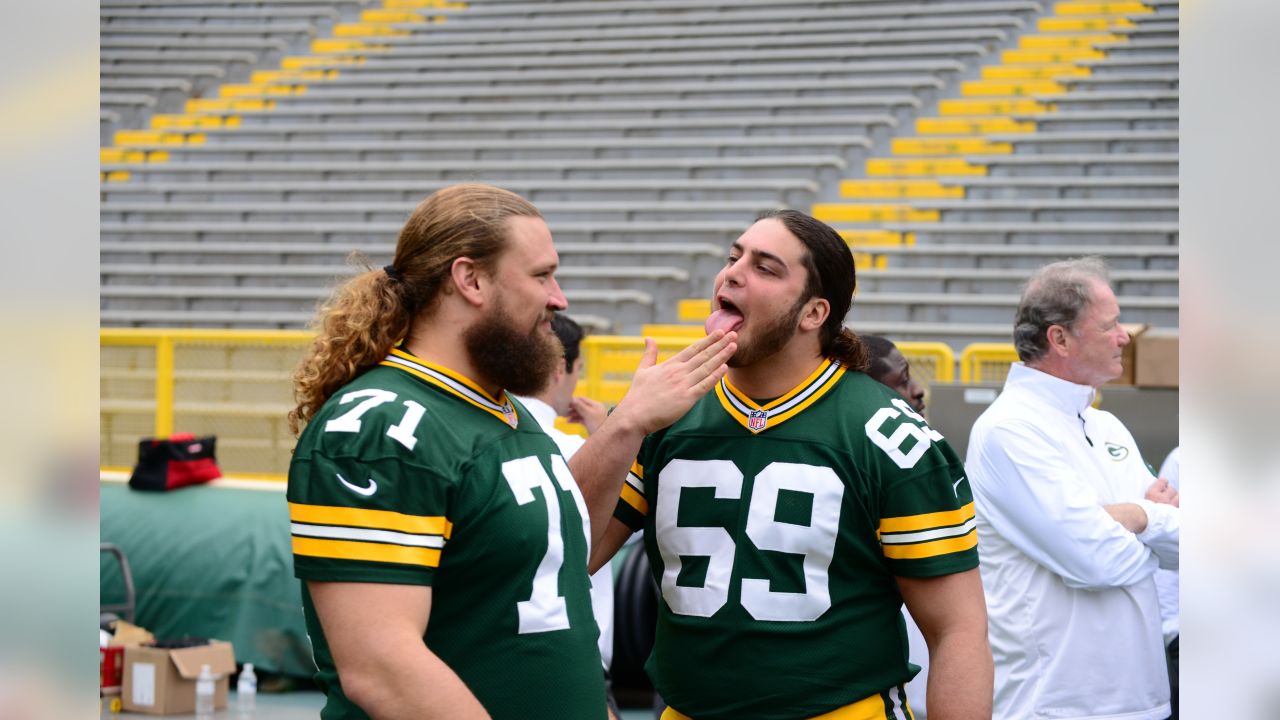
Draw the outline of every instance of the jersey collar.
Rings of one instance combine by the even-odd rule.
[[[845,372],[845,367],[828,358],[806,379],[783,396],[761,406],[733,386],[726,375],[716,386],[716,395],[726,412],[753,434],[757,434],[769,428],[779,425],[807,408],[828,392]]]
[[[504,390],[497,399],[491,397],[473,381],[441,365],[426,361],[397,348],[393,348],[390,353],[380,364],[401,370],[415,376],[464,401],[488,413],[512,428],[518,427],[518,416],[514,406]]]

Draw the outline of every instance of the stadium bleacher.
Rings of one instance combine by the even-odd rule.
[[[1086,253],[1104,255],[1112,265],[1126,320],[1178,326],[1178,3],[1165,0],[1108,3],[1005,0],[885,3],[874,0],[598,0],[593,2],[298,0],[106,0],[102,6],[102,323],[108,327],[302,328],[333,282],[353,271],[343,263],[351,249],[361,249],[375,266],[389,257],[399,226],[417,201],[446,184],[473,179],[511,188],[541,206],[556,237],[571,314],[598,332],[636,334],[644,327],[698,320],[679,311],[681,299],[705,297],[726,245],[762,210],[788,206],[812,212],[840,230],[856,252],[861,283],[849,324],[901,340],[946,343],[957,353],[972,342],[1005,342],[1019,283],[1040,263]]]

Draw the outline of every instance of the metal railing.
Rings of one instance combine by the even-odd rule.
[[[144,437],[164,437],[176,432],[218,435],[218,464],[228,475],[243,474],[282,478],[286,473],[294,439],[287,427],[287,412],[293,407],[290,374],[313,337],[309,331],[188,329],[104,329],[100,330],[101,465],[112,468],[130,468],[137,460],[137,442]]]
[[[1002,383],[1008,374],[1010,365],[1019,359],[1012,344],[998,343],[974,343],[967,346],[962,352],[960,362],[960,380],[961,384],[982,383]]]
[[[218,463],[227,475],[285,479],[295,439],[288,429],[287,414],[294,405],[290,375],[314,335],[309,331],[188,329],[129,329],[101,329],[101,464],[108,469],[127,470],[136,463],[138,440],[181,432],[218,435]],[[582,351],[586,367],[578,392],[607,404],[616,404],[627,390],[644,348],[642,337],[592,335],[583,339]],[[955,382],[957,364],[953,350],[943,343],[901,342],[897,345],[911,363],[913,375],[924,385]],[[1002,381],[1010,362],[1017,359],[1011,345],[973,344],[962,353],[959,365],[960,383]],[[695,336],[658,336],[659,360],[668,358],[694,341]]]

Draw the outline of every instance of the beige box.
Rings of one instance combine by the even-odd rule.
[[[1137,343],[1134,384],[1139,386],[1154,387],[1171,387],[1175,388],[1179,386],[1179,335],[1176,329],[1151,329],[1140,336]]]
[[[125,648],[122,695],[124,710],[159,715],[193,713],[195,708],[195,687],[202,665],[208,664],[216,677],[215,708],[223,708],[227,705],[229,678],[236,668],[232,644],[215,640],[209,645],[178,649],[165,649],[138,646]]]

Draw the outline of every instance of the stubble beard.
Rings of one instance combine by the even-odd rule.
[[[542,316],[531,331],[516,327],[511,321],[504,305],[499,304],[490,315],[478,321],[463,332],[462,342],[477,373],[510,393],[527,396],[536,394],[544,388],[561,356],[562,350],[556,335],[542,330],[541,323],[546,318]]]
[[[729,367],[737,368],[750,366],[782,350],[796,334],[798,322],[805,300],[801,298],[789,310],[775,317],[770,323],[760,330],[757,338],[752,338],[749,344],[741,345],[727,363]]]

